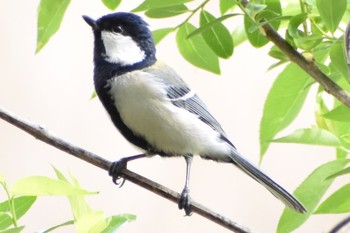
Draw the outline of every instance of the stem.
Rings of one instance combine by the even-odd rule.
[[[74,220],[71,220],[67,221],[58,225],[51,227],[50,228],[43,231],[43,233],[48,233],[53,231],[57,229],[65,226],[72,225],[74,224]]]
[[[246,5],[248,5],[248,2],[245,0],[236,0],[236,2],[238,6],[242,11],[244,14],[245,15],[249,17],[252,21],[255,21],[248,13],[245,8]]]
[[[15,212],[14,201],[14,197],[11,195],[6,183],[5,181],[3,184],[2,182],[2,185],[4,189],[8,199],[8,203],[10,212],[12,216],[12,219],[14,227],[18,227],[16,214]]]
[[[303,13],[308,13],[306,9],[305,3],[304,0],[299,0],[299,2],[302,14]],[[308,30],[306,21],[305,21],[302,23],[303,27],[303,28],[305,35],[308,35]]]
[[[12,218],[14,227],[18,227],[17,218],[15,210],[14,199],[13,195],[9,200],[9,204],[11,215],[12,213]]]
[[[309,18],[310,22],[311,22],[312,26],[316,27],[318,31],[319,30],[321,32],[324,37],[325,38],[329,40],[335,40],[336,38],[329,36],[327,32],[326,32],[315,22],[313,18]]]
[[[174,28],[178,28],[180,27],[184,24],[188,22],[198,10],[202,9],[209,1],[210,0],[206,0],[202,3],[199,6],[190,12],[192,13],[181,23]]]

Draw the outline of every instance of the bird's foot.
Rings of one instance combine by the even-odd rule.
[[[119,185],[121,188],[125,182],[125,178],[123,177],[122,170],[126,168],[127,168],[127,159],[121,158],[123,159],[117,160],[119,161],[112,162],[111,166],[109,168],[109,175],[112,176],[112,180],[114,184]]]
[[[179,199],[178,204],[178,208],[181,209],[179,210],[184,209],[186,216],[190,216],[192,214],[191,205],[191,199],[189,194],[190,192],[188,188],[186,187],[185,187],[182,192]]]

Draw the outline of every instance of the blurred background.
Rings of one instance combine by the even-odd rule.
[[[39,1],[2,1],[0,11],[0,106],[26,119],[38,123],[56,135],[112,161],[140,152],[125,141],[112,124],[97,98],[90,99],[93,89],[93,66],[92,59],[93,37],[90,27],[82,20],[81,15],[85,14],[95,18],[111,12],[99,1],[74,0],[70,4],[59,31],[39,54],[35,55],[37,10]],[[0,171],[10,185],[18,179],[32,175],[55,176],[51,164],[66,173],[70,172],[77,177],[83,187],[92,191],[100,191],[99,195],[88,196],[87,200],[93,208],[103,210],[109,215],[128,213],[137,215],[137,220],[123,226],[119,232],[175,232],[227,232],[227,230],[195,214],[190,217],[184,217],[184,213],[178,210],[176,205],[127,181],[121,189],[112,183],[106,171],[90,165],[39,141],[0,119]],[[174,34],[170,34],[157,46],[159,59],[168,63],[193,87],[222,125],[231,140],[246,157],[257,164],[259,160],[259,127],[264,101],[274,79],[282,67],[267,72],[267,68],[275,62],[267,56],[268,45],[261,49],[252,48],[247,42],[239,46],[231,59],[221,61],[222,76],[218,76],[198,69],[184,61],[177,51]],[[191,182],[191,195],[194,200],[256,232],[274,232],[284,206],[260,185],[233,166],[202,160],[196,157],[193,163]],[[289,191],[293,191],[313,169],[335,157],[333,150],[325,147],[317,147],[288,144],[272,144],[260,167]],[[185,177],[185,161],[180,158],[163,159],[157,156],[150,159],[143,159],[128,164],[131,170],[181,193]],[[63,197],[40,197],[27,215],[20,222],[26,226],[25,232],[35,232],[63,222],[72,218],[68,201]],[[314,216],[296,232],[325,232],[345,216],[340,215],[326,216]],[[313,121],[313,100],[316,90],[312,90],[300,115],[286,132],[290,132],[294,129],[309,126]],[[178,24],[173,20],[148,20],[151,30]],[[138,5],[141,1],[124,1],[117,11],[129,11]],[[67,227],[55,232],[74,232],[74,227]],[[5,200],[5,193],[0,189],[0,201]]]

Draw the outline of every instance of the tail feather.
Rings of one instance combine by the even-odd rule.
[[[306,213],[307,211],[303,205],[291,194],[275,182],[255,166],[249,162],[245,159],[243,157],[235,148],[233,148],[230,157],[237,166],[243,171],[251,177],[257,181],[270,191],[275,197],[279,199],[288,207],[298,212],[302,213]]]

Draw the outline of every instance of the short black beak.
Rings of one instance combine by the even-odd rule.
[[[98,28],[95,20],[89,17],[89,16],[84,15],[82,16],[86,23],[90,25],[94,31],[95,30]]]

